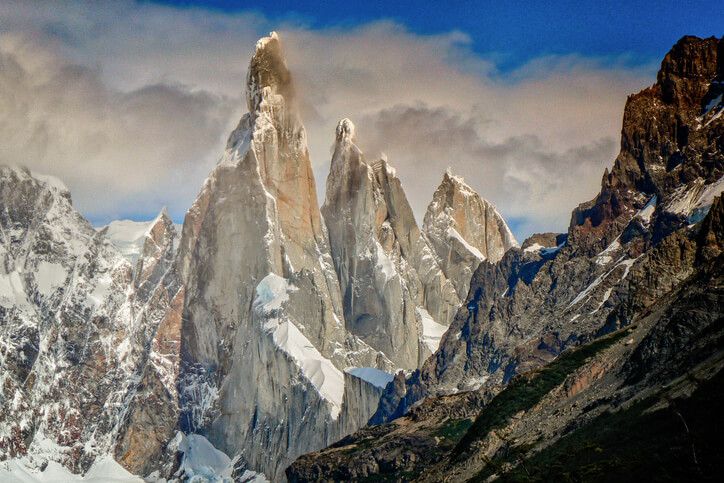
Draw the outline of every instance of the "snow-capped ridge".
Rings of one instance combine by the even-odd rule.
[[[9,176],[11,172],[18,178],[22,180],[31,181],[37,183],[50,190],[66,197],[70,197],[70,192],[68,188],[62,180],[54,176],[36,172],[24,166],[13,166],[0,164],[0,170],[5,172],[0,172],[0,177],[4,177]]]
[[[106,225],[97,228],[97,231],[103,232],[113,246],[117,248],[124,257],[134,265],[142,253],[145,241],[147,237],[151,236],[151,232],[158,223],[172,224],[175,231],[173,240],[177,241],[181,230],[181,225],[173,224],[167,209],[165,205],[154,219],[147,221],[138,221],[126,219],[114,220]]]

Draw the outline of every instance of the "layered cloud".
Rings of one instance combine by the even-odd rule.
[[[151,217],[164,204],[180,219],[221,152],[226,135],[243,111],[243,86],[247,63],[257,37],[272,28],[279,31],[300,93],[319,188],[324,187],[336,121],[347,116],[357,123],[359,145],[372,158],[384,152],[398,171],[419,218],[448,165],[515,222],[517,236],[541,230],[564,230],[573,207],[596,193],[604,167],[610,165],[616,153],[625,97],[653,81],[653,66],[631,67],[617,59],[588,59],[578,56],[539,58],[512,72],[500,73],[492,61],[473,52],[464,32],[422,37],[388,21],[342,29],[313,30],[292,22],[274,23],[256,13],[225,13],[124,2],[105,3],[65,3],[49,10],[46,4],[3,2],[0,15],[0,162],[19,164],[61,177],[71,187],[77,206],[96,222],[120,216]]]

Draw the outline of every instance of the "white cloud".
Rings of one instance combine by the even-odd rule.
[[[3,2],[0,9],[0,162],[22,163],[33,169],[59,175],[70,186],[80,210],[97,220],[135,213],[150,216],[166,203],[177,218],[185,212],[219,154],[225,137],[243,111],[242,93],[247,63],[257,37],[272,28],[280,31],[292,72],[297,82],[319,188],[324,187],[336,121],[349,116],[358,126],[359,144],[371,157],[384,150],[397,168],[419,217],[448,164],[508,216],[521,220],[518,236],[536,230],[565,230],[572,207],[596,193],[604,166],[610,165],[616,153],[625,97],[654,79],[650,68],[632,69],[613,59],[588,59],[577,56],[539,58],[511,73],[497,73],[494,63],[473,53],[464,32],[421,37],[387,21],[346,29],[311,30],[291,24],[275,25],[258,14],[217,12],[122,2],[55,3],[52,9],[43,3]]]

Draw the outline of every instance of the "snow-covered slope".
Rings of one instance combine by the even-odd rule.
[[[115,220],[104,226],[98,228],[98,231],[104,231],[111,242],[120,252],[134,267],[142,251],[145,240],[150,230],[162,216],[168,216],[165,207],[160,214],[154,219],[149,221]],[[176,230],[180,233],[181,225],[175,225]]]
[[[59,181],[18,168],[0,167],[0,345],[0,458],[20,459],[5,468],[15,474],[25,468],[33,478],[43,481],[51,477],[49,473],[36,473],[45,466],[56,473],[57,462],[76,474],[90,469],[100,475],[109,467],[100,463],[104,458],[111,461],[118,441],[126,431],[125,422],[141,376],[149,362],[148,348],[156,330],[168,311],[171,298],[161,279],[173,257],[173,226],[168,218],[160,217],[146,234],[135,277],[132,265],[103,234],[96,231],[72,206],[69,192]]]
[[[0,167],[0,320],[0,360],[2,364],[0,391],[0,455],[5,458],[30,454],[40,466],[46,461],[57,461],[76,471],[87,467],[95,457],[111,452],[115,428],[120,418],[123,398],[133,381],[136,368],[143,355],[145,328],[142,323],[133,324],[134,305],[129,298],[132,272],[130,264],[116,249],[73,209],[68,191],[58,182],[45,177],[34,177],[25,169]]]

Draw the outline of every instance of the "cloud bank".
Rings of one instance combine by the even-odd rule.
[[[461,32],[430,36],[417,35],[387,20],[346,29],[313,30],[292,22],[277,24],[256,13],[222,13],[127,2],[99,3],[74,2],[57,5],[6,1],[0,7],[0,161],[59,176],[69,185],[79,209],[97,223],[122,216],[151,217],[164,205],[180,220],[221,153],[226,136],[244,110],[243,91],[247,63],[257,37],[272,29],[279,30],[301,99],[319,189],[324,189],[335,125],[340,118],[349,117],[357,124],[359,146],[372,158],[384,152],[399,173],[419,220],[447,165],[460,174],[511,221],[519,238],[536,231],[565,230],[573,206],[594,196],[604,167],[611,164],[616,153],[625,97],[653,81],[654,66],[629,67],[619,59],[589,59],[576,55],[539,58],[512,72],[498,73],[494,62],[471,51],[469,39]]]

